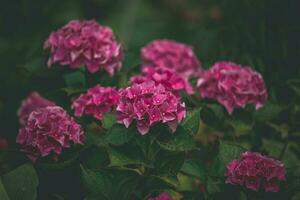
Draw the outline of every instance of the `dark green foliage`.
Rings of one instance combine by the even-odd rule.
[[[37,194],[38,178],[35,170],[32,165],[28,164],[25,164],[8,173],[1,176],[0,183],[0,195],[1,199],[6,200],[33,200],[37,198]]]

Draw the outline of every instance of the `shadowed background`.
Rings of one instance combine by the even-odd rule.
[[[48,72],[46,68],[47,53],[42,50],[43,43],[50,33],[73,19],[95,19],[101,24],[110,26],[129,53],[139,54],[139,49],[152,40],[159,38],[165,38],[172,39],[192,45],[204,68],[210,67],[215,61],[228,60],[251,66],[262,74],[267,84],[271,101],[281,104],[293,104],[299,97],[295,98],[300,85],[299,72],[299,37],[300,33],[299,24],[298,6],[291,0],[284,1],[278,0],[143,0],[63,0],[54,0],[50,1],[30,0],[9,1],[3,0],[0,7],[0,128],[0,135],[8,138],[10,144],[14,145],[19,126],[16,113],[22,99],[27,96],[30,91],[35,90],[40,91],[47,97],[47,91],[54,90],[63,83],[63,78],[54,72]],[[77,197],[81,193],[73,188],[73,195]],[[283,120],[288,120],[289,116],[283,116]],[[72,177],[72,173],[63,175]],[[58,94],[55,98],[61,98]],[[64,189],[66,193],[72,193]]]

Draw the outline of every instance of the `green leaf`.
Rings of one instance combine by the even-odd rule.
[[[108,190],[108,186],[109,186],[107,182],[108,182],[106,177],[100,172],[95,172],[91,170],[87,169],[86,169],[81,165],[81,169],[82,175],[81,173],[83,183],[89,194],[93,195],[97,195],[99,199],[109,199],[108,196],[109,195],[105,192]]]
[[[64,79],[67,86],[71,88],[85,88],[86,81],[85,77],[83,73],[79,71],[77,71],[64,75]]]
[[[107,134],[106,137],[107,142],[114,145],[121,145],[126,143],[129,142],[136,132],[135,128],[132,126],[128,128],[127,128],[123,125],[118,124],[114,124],[110,129]]]
[[[284,147],[284,144],[273,140],[262,139],[263,145],[263,149],[270,154],[271,157],[277,158],[280,156],[281,152]],[[296,166],[299,165],[300,161],[297,155],[291,148],[291,144],[288,144],[288,146],[282,158],[282,161],[285,163],[286,167],[291,168]]]
[[[300,192],[297,192],[292,198],[291,200],[299,200],[300,198]]]
[[[105,137],[107,136],[103,133],[105,132],[101,130],[96,132],[88,131],[86,133],[86,139],[85,144],[88,145],[94,145],[100,147],[105,147],[109,145]]]
[[[77,161],[79,154],[80,153],[75,151],[73,152],[64,153],[60,156],[61,160],[62,161],[56,162],[41,162],[37,165],[40,167],[47,170],[59,170],[63,169],[72,165]]]
[[[244,148],[240,146],[235,144],[222,141],[221,140],[219,147],[219,155],[220,161],[222,161],[224,165],[226,165],[231,161],[235,159],[238,159],[243,151],[245,151],[245,149]]]
[[[87,168],[92,169],[98,169],[107,164],[109,161],[108,155],[106,150],[104,149],[106,148],[101,148],[96,146],[92,146],[82,153],[81,154],[81,160]]]
[[[267,126],[268,125],[278,132],[280,133],[282,138],[286,138],[287,137],[289,133],[291,128],[290,127],[288,124],[284,123],[279,124],[277,123],[267,122]]]
[[[37,197],[37,191],[36,191],[38,184],[38,177],[35,170],[31,164],[25,164],[6,174],[2,176],[2,182],[5,188],[10,200],[35,200]]]
[[[136,148],[132,148],[128,146],[128,148],[126,145],[126,148],[119,149],[111,147],[107,148],[107,150],[110,160],[110,166],[124,166],[132,164],[141,164],[146,165],[144,161],[144,160],[140,154],[142,153],[137,151],[139,150]]]
[[[285,109],[281,105],[273,103],[267,103],[265,106],[255,112],[254,113],[254,118],[260,121],[268,121],[276,117],[278,117],[279,113]]]
[[[159,175],[153,175],[153,177],[157,178],[174,187],[178,187],[179,186],[179,182],[177,176],[170,174],[163,174]]]
[[[206,178],[206,174],[204,166],[200,165],[198,162],[191,160],[186,160],[183,165],[181,171],[186,174],[193,176],[197,178],[203,182],[205,182]]]
[[[169,151],[186,151],[193,150],[196,148],[196,144],[194,139],[193,136],[188,133],[188,131],[183,128],[179,126],[178,125],[176,132],[174,133],[173,134],[170,140],[166,142],[158,141],[157,141],[160,146],[164,149],[168,150]]]
[[[221,180],[217,179],[214,179],[210,177],[208,177],[207,184],[207,191],[209,194],[213,194],[221,191],[221,188],[220,187],[222,183]]]
[[[137,173],[133,172],[126,172],[115,170],[103,170],[93,171],[85,168],[81,165],[82,178],[84,185],[87,190],[88,194],[88,199],[101,199],[106,200],[117,199],[121,199],[128,200],[133,193],[137,186],[138,182],[138,177]]]
[[[0,179],[0,199],[3,200],[9,200],[8,194],[7,194],[5,189],[2,183],[1,177]]]
[[[79,94],[85,91],[83,88],[73,87],[67,87],[59,89],[64,92],[69,96],[72,95]]]
[[[170,196],[172,199],[173,200],[179,200],[183,198],[183,197],[180,193],[173,190],[165,190],[165,192],[167,192]]]
[[[177,189],[180,191],[193,191],[195,188],[195,179],[192,177],[186,175],[182,173],[179,173],[177,176],[179,183],[179,185]]]
[[[182,167],[182,166],[184,163],[185,156],[185,152],[176,152],[168,151],[161,149],[162,150],[156,155],[154,163],[155,167],[155,169],[160,171],[160,173],[168,173],[177,174],[180,170]]]
[[[200,112],[201,112],[200,115],[202,121],[206,124],[213,127],[217,127],[221,125],[223,121],[224,116],[225,116],[224,112],[224,108],[221,106],[217,104],[213,104],[202,108]]]
[[[136,190],[138,186],[139,182],[139,176],[135,173],[137,172],[125,172],[113,171],[111,177],[113,177],[109,180],[112,182],[112,186],[110,190],[110,199],[131,200],[132,198],[132,194],[137,191]]]
[[[300,80],[296,79],[292,79],[288,81],[288,85],[294,90],[296,94],[300,96]]]
[[[247,200],[247,196],[244,192],[240,192],[240,196],[239,199],[242,200]]]
[[[239,137],[240,136],[250,133],[250,131],[251,131],[253,127],[253,123],[247,123],[241,120],[229,120],[228,122],[232,127],[234,131],[235,136]]]
[[[114,113],[105,113],[102,121],[104,128],[109,129],[116,123],[116,118]]]
[[[209,175],[213,176],[214,177],[218,177],[222,178],[224,175],[225,167],[224,163],[221,162],[219,157],[218,156],[214,158],[212,165],[210,165],[208,169],[209,173]]]
[[[182,127],[186,129],[190,134],[195,135],[197,134],[200,124],[200,109],[198,109],[189,114],[186,118],[182,123]]]

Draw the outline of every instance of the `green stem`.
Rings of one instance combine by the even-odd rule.
[[[289,145],[288,140],[286,140],[282,149],[278,157],[279,160],[282,160],[286,151],[288,147],[288,143]]]

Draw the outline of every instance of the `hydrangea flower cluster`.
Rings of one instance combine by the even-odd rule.
[[[249,189],[253,190],[258,191],[260,187],[264,187],[264,191],[279,192],[279,185],[280,181],[284,181],[286,172],[284,165],[281,161],[276,160],[262,155],[258,153],[252,152],[246,152],[242,154],[242,160],[234,160],[230,162],[227,166],[227,170],[225,173],[226,178],[227,176],[226,183],[237,185],[245,185]]]
[[[100,25],[94,20],[81,21],[73,20],[60,29],[55,32],[52,32],[49,37],[45,42],[44,47],[46,49],[50,48],[51,54],[48,63],[48,67],[55,63],[58,63],[62,65],[70,65],[71,68],[78,68],[82,65],[85,65],[90,73],[94,73],[102,69],[106,70],[111,75],[112,75],[121,68],[121,62],[123,55],[123,51],[120,44],[116,40],[112,30],[108,27]]]
[[[183,78],[176,73],[168,69],[154,67],[148,66],[146,66],[142,68],[142,73],[144,74],[140,75],[134,76],[130,78],[130,83],[132,84],[137,83],[139,84],[143,82],[151,80],[155,82],[157,84],[155,85],[161,84],[167,89],[176,92],[182,90],[184,90],[186,93],[191,94],[193,93],[193,89],[192,87],[187,80]]]
[[[257,110],[264,105],[266,101],[268,96],[266,87],[263,79],[261,75],[257,72],[248,67],[243,67],[234,63],[230,62],[217,62],[214,66],[203,73],[197,84],[199,88],[200,95],[204,98],[208,98],[216,100],[226,108],[229,113],[232,113],[233,109],[239,107],[244,107],[248,104],[254,104]]]
[[[26,153],[28,157],[33,161],[36,161],[40,156],[44,157],[52,153],[55,155],[60,155],[63,148],[68,148],[72,143],[77,144],[83,144],[84,134],[79,124],[76,123],[61,107],[57,106],[49,106],[44,108],[40,108],[34,111],[30,114],[25,126],[20,129],[17,138],[17,143],[21,145],[21,150]]]
[[[183,120],[186,115],[185,104],[180,102],[180,98],[160,84],[156,85],[154,81],[147,81],[140,84],[134,84],[131,86],[120,90],[120,100],[117,106],[117,122],[123,124],[128,128],[134,119],[137,123],[137,129],[142,135],[147,134],[149,130],[152,125],[158,122],[167,123],[170,128],[173,132],[176,130],[177,124]]]
[[[18,110],[17,114],[19,118],[20,124],[22,125],[26,124],[26,122],[31,112],[39,108],[41,108],[49,106],[55,106],[55,103],[46,99],[39,95],[40,94],[36,92],[32,92],[26,99],[22,101],[20,108]]]
[[[168,193],[165,192],[163,193],[158,196],[153,198],[149,198],[149,200],[172,200]]]
[[[103,116],[104,113],[109,112],[111,111],[114,105],[118,102],[119,98],[119,96],[118,91],[111,87],[103,87],[99,85],[96,85],[96,86],[89,89],[88,90],[85,94],[81,94],[78,98],[73,101],[72,105],[72,109],[76,110],[75,111],[75,116],[79,117],[83,115],[83,114],[90,115],[99,120],[102,120]]]
[[[154,40],[143,48],[142,48],[141,52],[141,56],[145,64],[149,64],[156,67],[165,68],[173,71],[185,78],[189,78],[192,76],[199,76],[201,73],[201,66],[199,61],[193,51],[192,47],[188,46],[187,45],[170,40]]]

